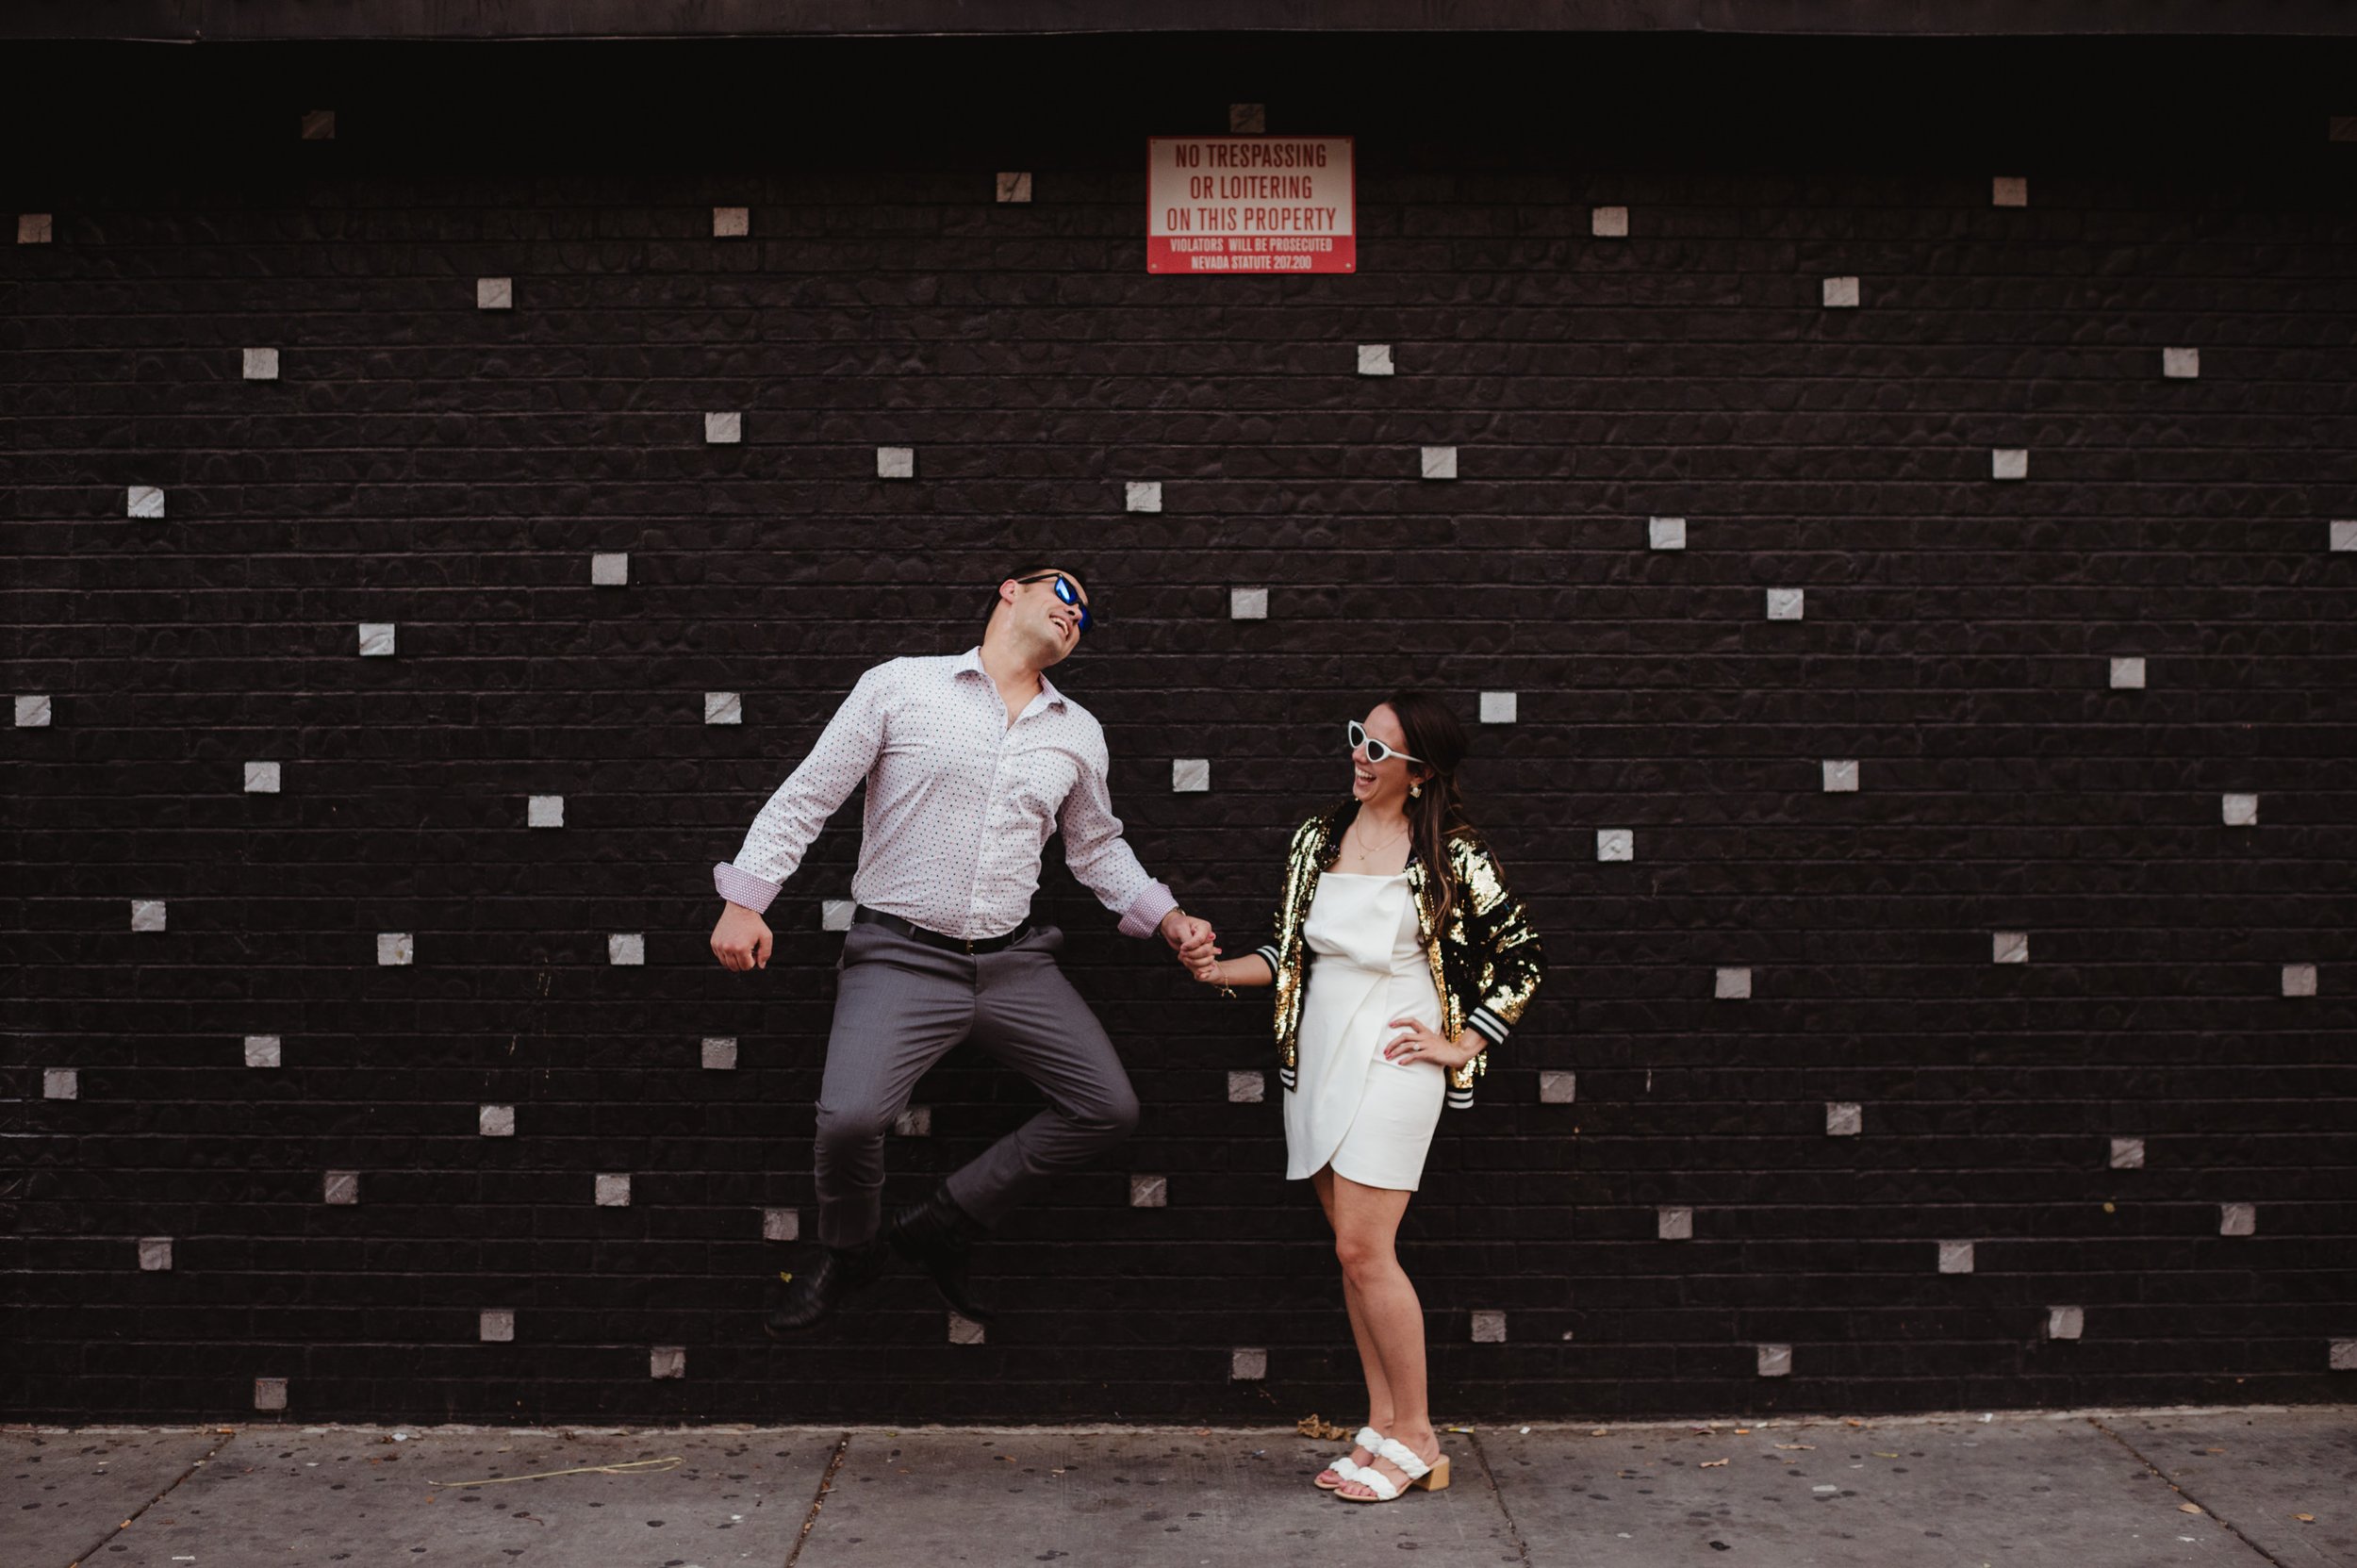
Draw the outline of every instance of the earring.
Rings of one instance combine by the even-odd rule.
[[[1422,791],[1420,783],[1411,785],[1409,794],[1410,799],[1420,799]]]

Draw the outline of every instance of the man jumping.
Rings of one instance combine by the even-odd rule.
[[[715,887],[727,903],[710,938],[715,956],[733,972],[766,967],[773,937],[762,916],[827,819],[863,780],[866,787],[862,844],[816,1118],[817,1258],[794,1275],[764,1327],[774,1338],[812,1327],[882,1269],[887,1246],[925,1270],[953,1309],[979,1321],[989,1315],[966,1285],[971,1246],[1033,1191],[1116,1146],[1135,1126],[1139,1105],[1110,1039],[1054,961],[1062,932],[1029,921],[1046,840],[1061,831],[1069,867],[1134,937],[1160,933],[1181,959],[1209,950],[1216,937],[1140,865],[1110,807],[1107,745],[1099,722],[1044,676],[1076,649],[1091,622],[1088,596],[1075,573],[1050,567],[1018,572],[999,582],[981,646],[955,656],[897,658],[865,671],[806,757],[760,811],[733,861],[714,867]],[[898,1212],[880,1241],[883,1138],[926,1070],[967,1039],[1040,1087],[1049,1106],[947,1179],[930,1199]]]

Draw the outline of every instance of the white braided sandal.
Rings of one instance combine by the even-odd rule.
[[[1408,1445],[1394,1439],[1386,1439],[1373,1452],[1396,1466],[1408,1478],[1407,1488],[1399,1488],[1372,1465],[1355,1467],[1359,1473],[1352,1478],[1375,1494],[1371,1496],[1360,1496],[1337,1490],[1337,1500],[1353,1503],[1393,1502],[1407,1490],[1420,1487],[1432,1493],[1447,1488],[1450,1478],[1450,1461],[1445,1454],[1440,1455],[1428,1468]]]
[[[1337,1459],[1313,1479],[1313,1484],[1322,1490],[1333,1491],[1352,1480],[1360,1478],[1365,1470],[1346,1454]],[[1369,1426],[1363,1426],[1353,1439],[1355,1449],[1361,1447],[1372,1454],[1378,1453],[1385,1437]],[[1327,1479],[1328,1475],[1339,1478],[1331,1481]]]

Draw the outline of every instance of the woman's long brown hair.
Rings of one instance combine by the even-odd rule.
[[[1385,700],[1399,722],[1409,755],[1421,760],[1428,770],[1419,795],[1406,802],[1414,848],[1424,863],[1435,895],[1435,931],[1443,930],[1461,892],[1446,845],[1453,833],[1474,832],[1459,792],[1457,771],[1469,749],[1469,738],[1462,723],[1442,699],[1424,691],[1397,691]]]

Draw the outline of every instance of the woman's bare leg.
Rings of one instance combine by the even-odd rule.
[[[1347,1292],[1355,1295],[1354,1330],[1362,1333],[1362,1358],[1370,1341],[1392,1403],[1393,1425],[1378,1429],[1409,1447],[1427,1464],[1438,1456],[1439,1444],[1430,1422],[1426,1374],[1426,1346],[1420,1300],[1395,1256],[1395,1237],[1410,1195],[1408,1191],[1369,1187],[1328,1173],[1332,1184],[1328,1210]],[[1377,1468],[1397,1487],[1409,1478],[1388,1461],[1377,1461]],[[1374,1496],[1372,1490],[1353,1481],[1341,1490],[1353,1495]]]
[[[1345,1270],[1343,1280],[1344,1302],[1368,1393],[1368,1413],[1364,1424],[1386,1436],[1391,1436],[1395,1404],[1374,1341],[1369,1334],[1356,1292]],[[1331,1229],[1334,1224],[1334,1187],[1337,1179],[1329,1166],[1316,1172],[1310,1180]],[[1361,1465],[1372,1461],[1375,1456],[1355,1445],[1350,1456]]]

